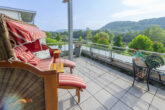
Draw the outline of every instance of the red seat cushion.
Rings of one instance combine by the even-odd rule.
[[[80,77],[76,75],[70,74],[59,74],[59,86],[70,86],[77,87],[83,89],[87,88],[86,87],[86,86],[83,79]]]
[[[59,58],[54,61],[57,63],[63,63],[64,65],[64,67],[70,67],[74,68],[76,66],[75,62],[65,59],[59,59]]]
[[[17,55],[17,58],[22,61],[25,62],[27,62],[27,60],[22,54],[18,54],[20,55]]]
[[[51,64],[53,63],[53,59],[54,59],[52,56],[51,58],[45,59],[40,60],[39,64],[35,67],[38,67],[40,70],[45,71],[50,70]]]
[[[22,56],[24,56],[24,58],[28,61],[29,61],[34,58],[34,56],[29,50],[28,52],[24,52],[23,51]]]
[[[17,56],[21,54],[27,50],[28,49],[24,46],[18,46],[20,47],[15,47],[14,50],[14,52],[16,55]]]
[[[21,60],[22,61],[27,62],[34,58],[34,56],[29,50],[28,52],[24,52],[19,54],[18,56],[17,54],[17,58]]]
[[[34,58],[28,61],[28,63],[29,63],[36,66],[37,65],[39,64],[40,60],[40,58]]]

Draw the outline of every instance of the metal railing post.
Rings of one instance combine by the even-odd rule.
[[[110,49],[110,55],[109,59],[110,57],[110,62],[114,61],[113,60],[112,56],[113,58],[112,53],[112,49]]]
[[[92,49],[92,45],[90,45],[90,55],[93,56]]]

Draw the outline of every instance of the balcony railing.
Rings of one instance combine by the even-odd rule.
[[[132,65],[133,51],[135,49],[131,49],[127,47],[120,47],[108,45],[99,44],[95,43],[91,43],[85,44],[87,43],[82,43],[82,48],[81,46],[82,54],[85,55],[86,55],[93,59],[97,60],[101,60],[107,63],[114,63],[114,61],[117,61],[119,65],[119,63],[122,63],[127,69],[127,67],[131,69],[132,69]],[[67,54],[68,48],[68,44],[66,43],[53,43],[55,44],[51,44],[51,47],[55,49],[59,49],[65,53],[66,56]],[[139,50],[143,55],[144,56],[151,54],[155,54],[161,56],[165,61],[165,53],[152,52],[152,51]],[[165,76],[165,66],[163,66],[153,71],[156,72],[160,74]],[[74,42],[73,48],[75,48],[75,44],[79,42]],[[158,79],[157,75],[156,78],[157,79]],[[61,44],[63,45],[58,45]],[[117,66],[119,66],[118,64]],[[154,75],[153,77],[155,77]]]

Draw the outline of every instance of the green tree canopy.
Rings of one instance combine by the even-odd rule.
[[[88,27],[86,30],[86,40],[87,42],[92,39],[92,32]]]
[[[82,40],[82,35],[81,37],[80,35],[78,40],[81,42]]]
[[[107,45],[109,45],[109,43],[108,39],[107,39],[103,37],[99,39],[97,43]]]
[[[120,47],[124,47],[124,44],[122,42],[122,37],[119,33],[116,37],[116,39],[113,45],[116,46]]]
[[[62,37],[62,40],[67,41],[68,40],[68,36],[64,34],[65,35],[60,36]]]
[[[102,31],[101,31],[95,35],[92,41],[95,43],[106,44],[104,45],[109,45],[109,35],[106,33]]]
[[[147,50],[152,51],[153,50],[152,45],[152,41],[150,40],[151,39],[144,35],[139,35],[135,37],[129,44],[129,48],[137,48],[143,50]]]
[[[144,31],[144,35],[148,36],[152,41],[156,41],[164,43],[165,41],[165,30],[161,28],[158,26],[153,26],[151,27],[150,27],[145,30]]]
[[[46,32],[46,36],[49,38],[52,38],[52,34],[50,32]]]
[[[92,40],[93,43],[98,43],[99,37],[98,35],[95,35]]]
[[[61,38],[61,34],[57,34],[56,39],[57,41],[61,41],[62,37]]]
[[[154,43],[153,41],[153,45],[152,48],[153,46],[153,51],[163,53],[165,52],[165,49],[162,43],[155,41]]]
[[[109,35],[109,39],[108,37],[110,43],[112,43],[112,42],[114,38],[114,33],[109,30],[105,30],[105,32]]]
[[[56,33],[52,34],[55,36],[52,38],[56,38],[58,34]]]

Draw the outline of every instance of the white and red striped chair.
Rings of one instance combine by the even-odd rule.
[[[64,67],[69,67],[70,68],[70,72],[71,74],[73,70],[76,66],[75,62],[65,59],[57,58],[55,58],[54,61],[54,63],[63,63],[64,65]],[[51,57],[52,56],[54,56],[54,51],[58,51],[58,49],[52,49],[48,46],[46,45],[42,45],[42,49],[45,50],[45,49],[49,49]],[[58,56],[59,58],[59,55]]]
[[[41,70],[43,71],[47,71],[50,70],[51,65],[55,62],[53,62],[53,57],[46,59],[44,59],[40,60],[39,58],[35,58],[33,54],[24,46],[20,46],[15,48],[14,47],[14,51],[18,59],[19,59],[24,62],[29,63],[35,66]],[[67,74],[61,73],[63,74],[59,74],[58,85],[57,83],[58,87],[58,88],[65,89],[76,89],[76,94],[78,97],[78,104],[80,101],[80,91],[87,88],[86,87],[86,86],[83,79],[80,77],[76,75],[71,74]],[[60,63],[65,64],[63,65],[69,67],[69,64],[72,64],[75,68],[75,64],[72,62],[68,60],[62,59],[56,59],[55,63]]]
[[[59,84],[58,88],[65,89],[76,89],[76,94],[78,97],[78,103],[80,103],[80,91],[87,88],[86,87],[86,86],[83,79],[80,77],[76,75],[71,74],[67,74],[63,73],[64,74],[59,74],[59,82],[58,86]]]

